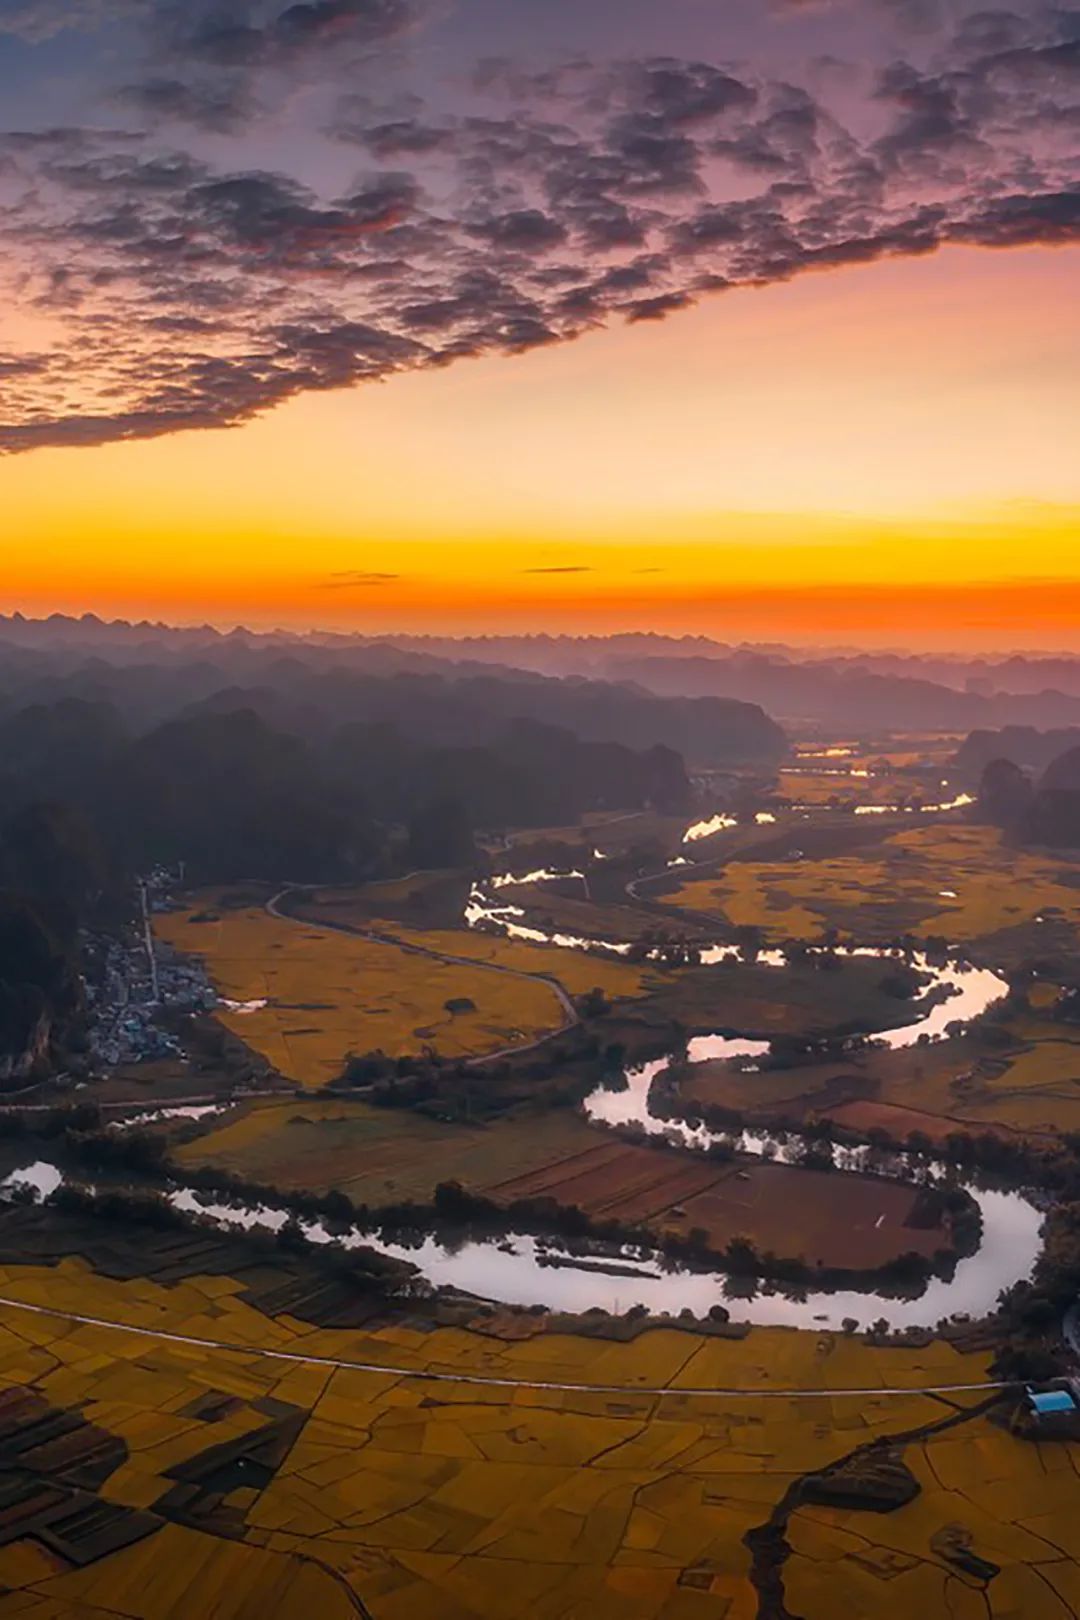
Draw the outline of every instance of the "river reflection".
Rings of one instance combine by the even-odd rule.
[[[983,1238],[979,1252],[958,1262],[951,1282],[933,1278],[919,1298],[899,1300],[872,1293],[803,1291],[790,1298],[767,1287],[746,1298],[747,1284],[718,1270],[702,1272],[675,1265],[658,1252],[635,1247],[590,1245],[588,1254],[578,1254],[556,1240],[521,1234],[453,1243],[440,1236],[418,1234],[412,1241],[374,1231],[332,1229],[319,1219],[298,1222],[311,1242],[370,1250],[413,1263],[430,1286],[446,1287],[494,1301],[577,1313],[596,1307],[618,1314],[639,1305],[654,1313],[705,1315],[714,1304],[723,1303],[735,1321],[809,1328],[840,1328],[847,1318],[864,1325],[883,1317],[895,1328],[931,1327],[954,1314],[979,1318],[993,1312],[1000,1292],[1030,1275],[1039,1252],[1042,1214],[1024,1193],[986,1190],[953,1176],[956,1185],[966,1186],[982,1212]],[[745,1154],[798,1163],[806,1144],[792,1134],[776,1140],[766,1132],[749,1130],[722,1135],[701,1126],[652,1114],[649,1101],[654,1079],[677,1057],[690,1063],[723,1060],[750,1066],[768,1057],[770,1042],[728,1032],[693,1036],[683,1054],[671,1053],[628,1072],[621,1090],[598,1087],[583,1103],[587,1118],[597,1126],[635,1128],[690,1152],[704,1152],[719,1141]],[[919,954],[903,957],[928,977],[921,1015],[905,1026],[873,1037],[896,1049],[943,1036],[953,1026],[978,1016],[1008,990],[1005,981],[992,972],[956,960],[936,964]],[[199,1214],[221,1227],[278,1231],[291,1217],[285,1209],[215,1199],[181,1185],[168,1194],[177,1209]],[[951,1175],[945,1165],[904,1154],[888,1156],[867,1148],[835,1148],[836,1173],[867,1172],[935,1182]],[[0,1194],[24,1185],[46,1198],[63,1183],[60,1169],[38,1160],[0,1181]],[[902,954],[865,946],[839,954],[888,958]],[[714,962],[742,959],[738,946],[713,947]],[[779,970],[787,964],[782,951],[756,958]],[[798,1211],[792,1210],[793,1250],[797,1253]],[[551,936],[529,929],[528,937],[547,942]]]
[[[297,1224],[312,1243],[354,1250],[368,1249],[413,1264],[432,1288],[449,1288],[495,1302],[580,1313],[596,1307],[618,1315],[638,1305],[657,1315],[688,1311],[703,1318],[713,1305],[724,1303],[733,1321],[807,1328],[841,1328],[847,1318],[865,1326],[883,1317],[895,1328],[931,1327],[954,1314],[978,1318],[993,1312],[1000,1292],[1030,1274],[1040,1248],[1041,1212],[1023,1195],[969,1188],[983,1215],[983,1243],[977,1254],[958,1263],[952,1281],[933,1279],[918,1300],[899,1300],[872,1293],[800,1291],[796,1298],[764,1289],[746,1298],[746,1280],[729,1278],[722,1270],[694,1271],[674,1265],[659,1253],[635,1246],[610,1247],[581,1256],[555,1240],[515,1233],[498,1239],[450,1242],[439,1236],[418,1234],[412,1242],[370,1231],[331,1229],[320,1219],[302,1219]],[[286,1209],[219,1200],[190,1188],[178,1187],[168,1195],[175,1208],[203,1218],[222,1229],[278,1232],[292,1218]],[[61,1171],[50,1163],[38,1160],[9,1175],[0,1185],[0,1195],[24,1186],[46,1198],[64,1183]],[[642,1096],[642,1082],[632,1082],[637,1096]]]
[[[478,885],[473,887],[464,914],[466,925],[472,929],[483,925],[503,933],[506,937],[531,943],[553,945],[563,948],[624,956],[632,950],[631,942],[611,942],[558,932],[548,932],[519,921],[527,915],[524,909],[513,904],[493,902]]]
[[[915,1015],[899,1027],[876,1033],[870,1038],[898,1051],[919,1042],[943,1038],[954,1024],[972,1022],[1008,993],[1008,983],[997,973],[956,958],[933,962],[925,952],[870,946],[808,947],[806,955],[904,962],[925,980],[918,993],[910,999]],[[494,929],[514,939],[600,954],[627,955],[634,949],[632,943],[548,931],[520,921],[528,915],[522,907],[493,901],[478,884],[472,889],[464,916],[468,927]],[[697,962],[705,967],[742,963],[781,970],[790,964],[785,951],[775,948],[747,952],[741,945],[728,942],[697,947]],[[648,951],[647,959],[662,960],[661,950]]]
[[[717,813],[711,817],[697,821],[688,827],[683,836],[683,843],[695,842],[707,839],[722,831],[734,828],[739,825],[737,817],[724,813]]]
[[[503,888],[546,883],[551,882],[577,880],[585,881],[585,874],[575,869],[564,870],[544,868],[539,868],[520,875],[510,872],[506,872],[494,875],[490,880],[491,886],[497,890]]]

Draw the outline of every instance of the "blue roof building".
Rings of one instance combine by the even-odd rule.
[[[1077,1413],[1077,1402],[1067,1390],[1059,1389],[1041,1392],[1028,1390],[1027,1394],[1029,1403],[1035,1414],[1040,1417]]]

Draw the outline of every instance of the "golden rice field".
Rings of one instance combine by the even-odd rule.
[[[863,766],[852,760],[837,760],[824,769],[814,769],[812,765],[788,768],[778,774],[777,790],[782,797],[798,805],[826,806],[833,801],[841,805],[851,802],[893,804],[921,791],[921,785],[918,781],[895,776],[884,771],[873,774],[869,764]],[[867,770],[867,775],[851,775],[850,770]]]
[[[395,937],[434,950],[495,964],[529,974],[552,975],[573,995],[582,995],[597,987],[611,999],[639,997],[665,982],[665,975],[649,968],[582,951],[504,939],[495,935],[449,930],[416,930],[394,928]]]
[[[911,929],[924,936],[943,935],[952,940],[973,941],[1045,916],[1080,924],[1080,866],[1004,846],[997,829],[941,823],[902,829],[872,850],[810,861],[730,862],[719,878],[696,880],[667,897],[665,903],[721,916],[735,926],[759,926],[770,938],[814,940],[832,926],[844,933],[884,934]]]
[[[876,1515],[868,1537],[867,1514],[809,1505],[799,1508],[792,1520],[790,1539],[795,1554],[784,1570],[790,1611],[813,1620],[830,1613],[829,1604],[842,1591],[844,1611],[856,1615],[947,1617],[951,1620],[982,1620],[983,1616],[1069,1620],[1080,1601],[1080,1552],[1072,1506],[1077,1486],[1075,1447],[1023,1445],[982,1417],[929,1443],[908,1446],[903,1459],[923,1488],[919,1497],[897,1513]],[[984,1592],[958,1571],[942,1569],[942,1555],[951,1542],[963,1546],[969,1536],[971,1550],[1001,1568]]]
[[[1063,1025],[1018,1025],[1016,1033],[1031,1044],[1010,1060],[1002,1072],[982,1080],[978,1076],[963,1085],[953,1108],[958,1118],[974,1124],[1004,1123],[1019,1131],[1050,1136],[1080,1130],[1080,1032]]]
[[[222,1012],[222,1021],[290,1078],[307,1087],[319,1088],[339,1076],[347,1053],[380,1049],[390,1055],[418,1054],[430,1045],[447,1057],[475,1055],[529,1042],[565,1021],[554,989],[538,980],[433,960],[395,947],[276,918],[256,907],[221,911],[213,921],[194,922],[198,907],[155,917],[155,930],[173,948],[202,957],[220,995],[241,1003],[266,1000],[266,1007],[248,1013]],[[445,1003],[462,998],[472,1002],[473,1008],[451,1013]]]
[[[0,1402],[25,1387],[125,1445],[94,1491],[102,1512],[151,1514],[134,1543],[78,1564],[16,1531],[0,1549],[0,1620],[304,1620],[361,1614],[376,1620],[752,1620],[760,1613],[743,1536],[764,1521],[792,1482],[873,1439],[935,1424],[979,1398],[958,1393],[947,1402],[917,1393],[919,1386],[980,1381],[987,1358],[936,1341],[924,1348],[876,1349],[850,1337],[762,1328],[737,1341],[660,1328],[625,1344],[554,1333],[507,1340],[464,1329],[388,1326],[373,1331],[317,1329],[254,1311],[229,1277],[169,1284],[110,1281],[69,1260],[54,1269],[14,1266],[0,1272],[2,1296],[226,1344],[213,1349],[27,1315],[0,1303]],[[911,1504],[889,1513],[800,1506],[790,1521],[791,1557],[784,1571],[790,1613],[817,1620],[843,1615],[1073,1620],[1078,1593],[1076,1525],[1080,1516],[1080,1446],[1024,1442],[979,1416],[946,1432],[907,1444],[902,1455],[923,1489]],[[268,1360],[263,1348],[451,1375],[448,1382]],[[467,1371],[514,1379],[615,1385],[618,1394],[484,1388],[457,1381]],[[947,1558],[957,1544],[1001,1568],[987,1587]],[[810,1398],[687,1394],[730,1388],[823,1391]],[[21,1460],[47,1474],[48,1455],[28,1449]],[[236,1458],[267,1456],[269,1466],[235,1469]]]

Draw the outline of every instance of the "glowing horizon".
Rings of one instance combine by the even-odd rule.
[[[1052,7],[991,25],[974,14],[929,30],[902,6],[804,8],[776,0],[771,24],[720,0],[727,33],[678,0],[664,24],[634,0],[619,13],[638,60],[609,59],[618,19],[608,0],[559,11],[577,68],[539,73],[551,45],[526,16],[499,12],[496,31],[519,67],[476,68],[496,20],[485,0],[463,0],[453,20],[414,0],[324,0],[333,35],[280,33],[271,0],[251,0],[251,61],[210,60],[209,0],[192,0],[190,27],[152,9],[141,33],[117,0],[117,35],[101,43],[85,9],[50,0],[47,28],[24,6],[0,26],[0,84],[42,81],[42,103],[18,107],[32,127],[5,137],[18,203],[4,271],[13,294],[0,314],[0,485],[7,607],[198,623],[451,633],[649,629],[829,642],[856,639],[925,646],[1061,646],[1080,634],[1080,460],[1074,452],[1080,349],[1074,294],[1080,263],[1065,169],[1029,87],[1042,74],[1062,120]],[[338,52],[351,33],[355,72],[387,71],[385,103],[349,91]],[[518,120],[484,125],[440,54],[449,48],[488,112],[520,100]],[[117,91],[115,54],[132,75],[169,54],[187,100],[152,76]],[[982,99],[939,106],[949,64],[960,64]],[[481,176],[493,165],[521,207],[491,216]],[[821,52],[859,43],[873,66],[820,67]],[[120,139],[93,109],[119,94],[132,128]],[[56,134],[63,85],[86,121]],[[598,128],[598,86],[623,110]],[[556,112],[567,124],[554,156],[545,144]],[[1016,191],[1016,141],[1034,176]],[[743,53],[713,66],[723,38]],[[296,92],[272,112],[273,87]]]

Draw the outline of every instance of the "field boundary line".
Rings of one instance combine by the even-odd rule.
[[[321,889],[351,887],[347,885],[288,884],[265,902],[263,910],[275,920],[297,926],[326,931],[397,949],[403,952],[460,967],[477,968],[545,986],[554,993],[564,1022],[556,1029],[546,1031],[531,1042],[501,1047],[491,1052],[471,1055],[462,1060],[471,1068],[532,1051],[579,1025],[582,1021],[573,997],[555,974],[516,968],[492,960],[462,956],[379,930],[366,929],[339,921],[317,920],[293,914],[282,908],[292,895]]]
[[[133,1324],[1,1296],[0,1309],[11,1309],[46,1318],[133,1335],[193,1348],[292,1363],[442,1383],[548,1392],[620,1396],[716,1398],[848,1398],[926,1396],[1022,1388],[1015,1380],[986,1381],[914,1387],[892,1386],[868,1386],[828,1389],[716,1386],[695,1388],[670,1385],[652,1387],[535,1380],[484,1374],[428,1370],[232,1343]]]

